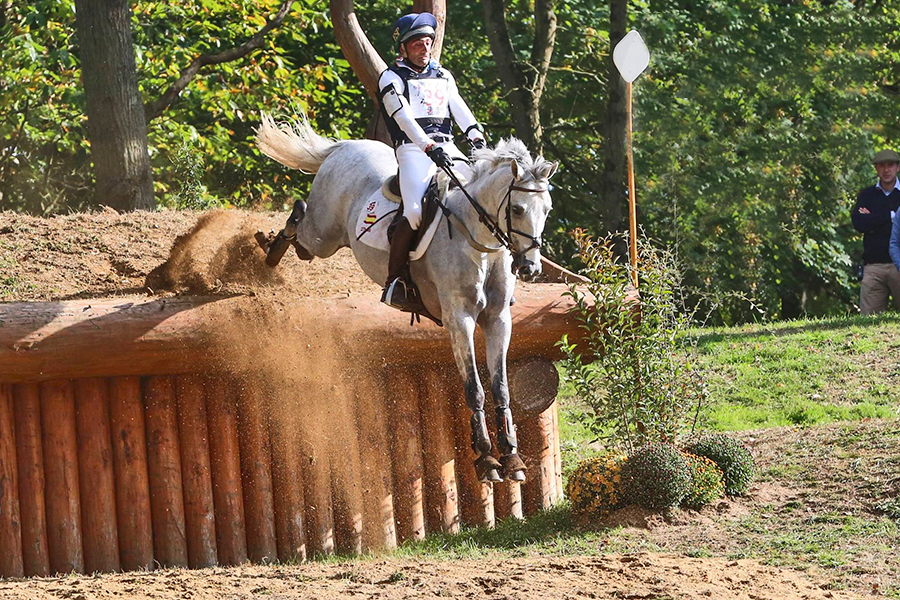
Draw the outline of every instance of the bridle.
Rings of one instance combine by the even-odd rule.
[[[535,236],[512,227],[511,218],[511,191],[538,193],[549,191],[549,187],[535,188],[528,188],[515,185],[515,180],[510,182],[506,193],[497,210],[496,218],[491,216],[487,211],[465,188],[450,168],[441,166],[442,169],[459,188],[478,214],[479,222],[483,224],[501,246],[492,248],[478,244],[468,235],[469,244],[481,251],[498,251],[503,248],[507,249],[512,255],[514,260],[513,264],[518,266],[525,254],[533,249],[542,247],[542,240],[540,236]],[[512,234],[524,237],[531,241],[531,245],[526,249],[519,251],[515,250],[512,240]],[[505,220],[507,227],[505,232],[500,225],[500,212],[505,204],[506,208]],[[449,221],[451,213],[447,207],[439,203],[442,210]]]

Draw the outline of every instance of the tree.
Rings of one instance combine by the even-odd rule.
[[[534,33],[529,61],[519,60],[508,30],[504,0],[483,0],[485,24],[500,78],[510,94],[516,134],[534,153],[543,154],[543,131],[540,115],[540,104],[554,48],[557,24],[553,0],[534,0]]]
[[[626,85],[612,59],[612,51],[625,35],[628,22],[628,0],[609,0],[609,52],[607,58],[608,77],[607,81],[606,117],[603,123],[602,136],[604,142],[603,165],[600,188],[602,192],[601,229],[610,232],[625,230],[624,209],[628,201],[626,183],[627,174],[626,155],[626,132],[627,122]]]
[[[77,28],[80,42],[82,70],[86,100],[91,151],[96,179],[96,201],[120,210],[153,209],[156,205],[154,197],[148,150],[146,122],[137,80],[130,26],[131,12],[127,0],[75,0]]]

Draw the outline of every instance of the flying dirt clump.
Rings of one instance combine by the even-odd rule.
[[[284,282],[278,272],[266,266],[260,258],[260,251],[253,237],[253,232],[267,225],[256,215],[235,211],[214,211],[201,216],[191,231],[178,237],[174,243],[167,261],[152,271],[147,277],[146,284],[151,290],[184,291],[195,294],[201,294],[229,292],[240,293],[247,290],[241,288],[263,284],[278,285]]]

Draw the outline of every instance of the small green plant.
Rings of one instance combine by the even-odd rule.
[[[691,490],[691,471],[685,456],[673,445],[661,443],[653,443],[640,448],[628,456],[621,470],[626,501],[648,509],[655,510],[678,506]]]
[[[608,439],[615,445],[624,445],[629,452],[642,445],[653,442],[675,443],[679,435],[688,428],[707,395],[706,387],[695,362],[695,340],[691,335],[691,314],[681,309],[681,279],[671,254],[639,240],[637,270],[618,256],[615,249],[617,237],[612,236],[596,241],[578,229],[573,235],[590,283],[570,287],[568,294],[576,302],[575,314],[584,333],[580,342],[572,343],[565,337],[560,343],[565,354],[565,377],[574,387],[577,394],[590,407],[591,429],[594,434]],[[632,285],[635,274],[639,280],[639,297]]]
[[[621,469],[627,457],[622,453],[609,452],[580,462],[568,477],[565,493],[571,504],[573,514],[577,521],[586,523],[602,517],[620,504],[622,496]]]
[[[208,190],[201,180],[204,168],[203,162],[199,154],[199,150],[195,141],[186,140],[180,146],[174,158],[171,159],[178,184],[178,191],[172,195],[173,207],[177,209],[205,210],[222,207],[220,203],[216,198],[209,194]]]
[[[709,434],[687,445],[685,451],[698,456],[702,456],[711,459],[722,471],[724,475],[725,492],[729,495],[744,495],[755,477],[755,463],[750,451],[738,441],[724,434]]]
[[[685,452],[684,455],[689,467],[691,476],[691,483],[690,490],[682,501],[682,505],[694,508],[698,508],[706,505],[723,496],[725,491],[724,480],[724,474],[717,464],[710,459]]]

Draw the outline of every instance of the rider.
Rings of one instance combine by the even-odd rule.
[[[394,26],[392,33],[398,57],[395,64],[388,67],[380,76],[378,84],[380,107],[393,143],[398,164],[403,214],[393,233],[389,257],[388,274],[381,301],[400,310],[416,309],[421,303],[409,273],[409,254],[416,231],[421,226],[423,197],[438,167],[452,167],[454,159],[466,160],[453,143],[451,117],[456,121],[474,148],[481,148],[485,146],[483,129],[460,96],[453,76],[431,57],[437,21],[431,13],[410,13],[400,18]]]

